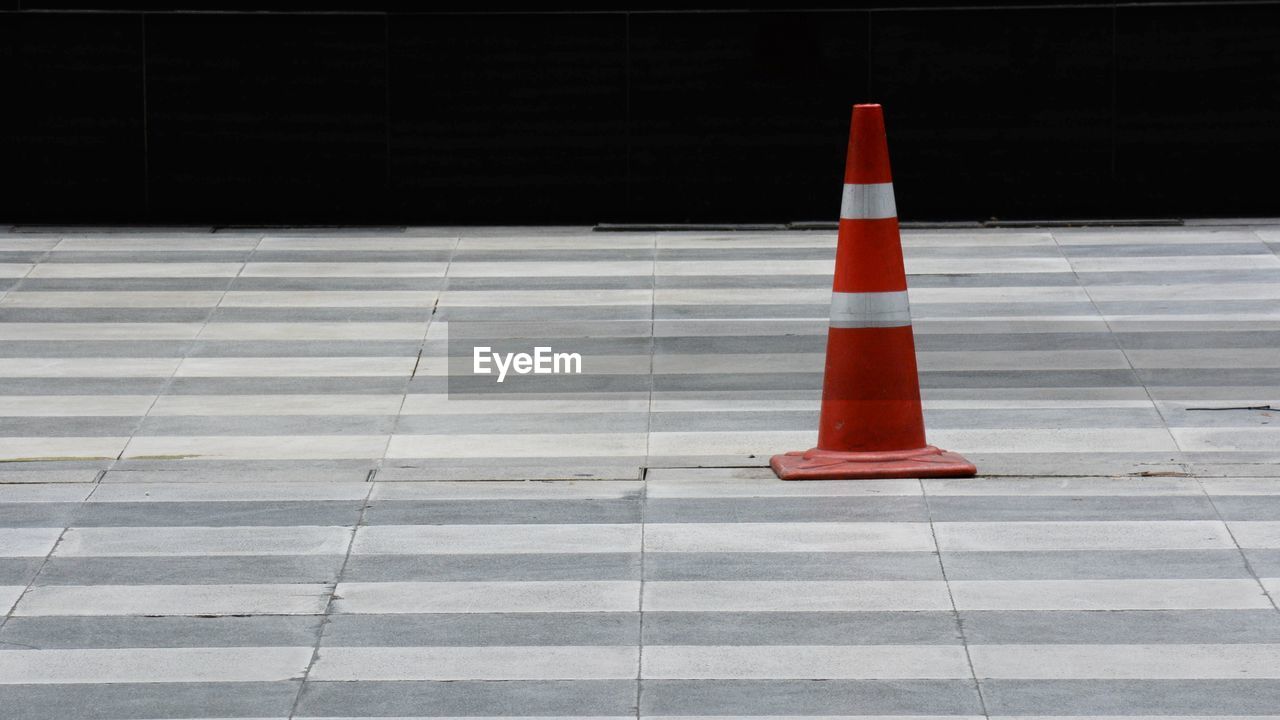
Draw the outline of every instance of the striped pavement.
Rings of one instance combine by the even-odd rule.
[[[0,487],[0,602],[8,614],[0,628],[0,703],[9,718],[841,717],[1275,717],[1280,695],[1280,482],[1272,478],[1041,478],[782,484],[760,469],[655,469],[642,481],[491,482],[242,482],[13,484]]]
[[[247,469],[281,478],[381,479],[638,478],[641,466],[762,466],[769,454],[813,445],[835,241],[833,233],[593,233],[583,229],[480,229],[319,232],[0,234],[0,465],[21,467],[27,480],[146,479],[176,470],[186,477],[236,477]],[[1197,465],[1245,465],[1276,460],[1280,431],[1266,410],[1192,410],[1196,408],[1280,406],[1280,225],[1182,228],[1030,231],[912,231],[904,239],[930,439],[995,474],[1169,472]],[[539,339],[584,356],[583,375],[531,378],[509,391],[488,378],[458,379],[469,358],[466,336]]]
[[[0,233],[0,717],[27,720],[229,718],[950,718],[1280,718],[1280,428],[1274,422],[1280,391],[1280,225],[1141,229],[909,231],[904,238],[930,440],[977,461],[979,479],[778,483],[765,468],[769,454],[813,443],[834,238],[828,233],[609,234],[569,228],[372,231]],[[583,353],[584,375],[528,378],[499,389],[486,378],[458,377],[475,337],[514,344],[533,339]]]

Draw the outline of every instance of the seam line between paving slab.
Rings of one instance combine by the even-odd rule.
[[[967,664],[983,717],[991,718],[982,688],[974,667],[963,625],[946,571],[941,549],[938,540],[929,497],[923,479],[917,479],[925,506],[932,540],[941,576],[948,593],[948,598],[957,633],[963,648]]]
[[[462,238],[460,234],[453,238],[454,242],[446,262],[446,267],[439,286],[430,312],[427,317],[419,343],[415,362],[402,387],[400,404],[394,417],[381,453],[378,457],[372,459],[372,469],[366,478],[367,482],[375,479],[377,473],[382,469],[390,450],[390,446],[397,434],[403,417],[408,395],[426,349],[431,326],[435,322],[439,308],[440,300],[447,291],[450,278],[450,272]],[[446,330],[445,347],[445,359],[446,377],[445,398],[448,399],[449,346]]]
[[[1232,530],[1230,525],[1224,518],[1213,497],[1203,485],[1201,478],[1195,477],[1195,482],[1213,509],[1218,520],[1222,524],[1240,556],[1246,570],[1257,584],[1274,609],[1280,612],[1280,606],[1274,596],[1270,593],[1251,563],[1245,550],[1241,547]]]
[[[0,631],[6,626],[8,621],[14,614],[25,597],[35,585],[37,580],[42,573],[67,532],[70,528],[64,526],[57,538],[43,558],[23,590],[14,601],[8,611],[0,621]],[[80,507],[86,502],[87,498],[80,501]],[[1,647],[6,643],[0,643]]]
[[[639,552],[640,556],[638,601],[637,608],[638,619],[637,640],[637,658],[635,704],[635,712],[637,720],[642,717],[643,672],[643,659],[645,643],[644,636],[644,625],[645,613],[643,604],[645,581],[646,558],[645,547],[645,539],[646,521],[645,512],[647,501],[647,471],[642,467],[639,505],[640,543]]]
[[[371,502],[372,493],[377,484],[373,482],[366,482],[367,489],[360,511],[352,530],[343,560],[334,576],[328,599],[319,619],[313,651],[307,666],[302,674],[287,717],[291,720],[295,717],[304,692],[307,686],[309,676],[319,658],[325,632],[332,616],[337,587],[342,581],[353,550],[357,532],[364,523],[366,514]]]
[[[1143,391],[1149,403],[1161,421],[1161,427],[1168,435],[1178,457],[1174,462],[1181,466],[1183,471],[1187,471],[1187,465],[1182,457],[1182,453],[1186,452],[1170,429],[1168,420],[1152,395],[1149,388],[1139,373],[1128,353],[1124,343],[1110,323],[1105,313],[1099,308],[1086,283],[1082,282],[1076,267],[1058,241],[1057,234],[1051,232],[1049,236],[1053,239],[1055,247],[1070,269],[1076,284],[1084,293],[1098,318],[1103,322],[1109,336],[1125,359],[1134,380]]]
[[[227,279],[217,302],[205,314],[199,330],[186,344],[172,371],[158,389],[145,413],[138,420],[125,443],[121,448],[116,457],[110,461],[104,471],[97,476],[96,482],[101,483],[107,472],[111,471],[124,457],[161,397],[167,396],[181,367],[192,355],[199,344],[201,337],[216,314],[230,289],[242,275],[246,267],[253,259],[265,238],[265,234],[258,234],[257,242],[241,262],[235,275]]]

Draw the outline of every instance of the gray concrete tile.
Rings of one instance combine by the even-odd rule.
[[[297,584],[335,582],[343,559],[341,555],[319,556],[256,556],[248,560],[242,556],[112,557],[51,557],[36,579],[36,585],[152,585],[276,583]]]
[[[511,581],[640,580],[640,553],[610,553],[550,554],[375,555],[354,554],[349,558],[342,580],[360,582],[435,581],[470,581],[507,580]]]
[[[308,340],[256,340],[236,341],[232,340],[200,341],[190,344],[188,356],[197,358],[208,357],[400,357],[416,355],[421,344],[417,341],[371,339],[360,341],[328,340],[324,341]]]
[[[153,277],[131,278],[99,277],[75,277],[71,278],[26,278],[22,284],[24,291],[78,291],[82,292],[101,291],[221,291],[227,289],[234,280],[227,277]]]
[[[80,527],[169,527],[192,526],[208,527],[231,526],[354,526],[359,518],[363,500],[347,501],[145,502],[86,503],[74,510],[69,525]],[[0,504],[0,513],[6,507]]]
[[[430,307],[387,308],[371,307],[296,307],[219,307],[209,315],[210,322],[219,323],[311,323],[315,322],[368,323],[418,323],[427,321],[433,315]]]
[[[560,715],[622,716],[635,713],[636,680],[570,680],[566,681],[445,682],[417,681],[387,682],[368,681],[346,682],[308,682],[304,688],[297,707],[297,715],[312,717],[338,716],[343,717],[411,717],[429,707],[431,713],[443,717],[470,715],[490,716],[513,715],[519,716]]]
[[[1280,496],[1220,496],[1213,498],[1213,503],[1221,514],[1224,520],[1233,521],[1272,521],[1280,519]]]
[[[579,646],[624,646],[636,644],[640,626],[639,613],[598,612],[594,613],[574,613],[428,614],[362,615],[338,614],[330,617],[325,626],[322,647],[365,646],[376,647]]]
[[[183,357],[192,347],[192,343],[187,341],[154,341],[140,340],[120,341],[100,340],[49,341],[36,340],[30,341],[8,340],[0,345],[0,357],[24,358],[37,357],[47,358],[92,357],[96,358],[147,357]]]
[[[1280,681],[1244,679],[1228,680],[982,680],[981,684],[988,711],[993,715],[1231,715],[1266,715],[1280,707]]]
[[[212,617],[140,617],[118,616],[80,617],[12,617],[0,629],[0,648],[32,647],[40,649],[214,647],[301,647],[313,645],[319,636],[321,620],[319,616],[277,616],[247,617],[228,616]]]
[[[961,636],[953,614],[949,612],[672,612],[649,611],[645,613],[643,635],[645,645],[803,646],[852,645],[924,645],[961,643]]]
[[[155,395],[161,392],[167,384],[167,378],[159,377],[117,377],[113,378],[67,377],[8,378],[0,377],[0,395]]]
[[[1253,571],[1260,577],[1280,577],[1280,549],[1243,549],[1243,554]]]
[[[180,377],[174,379],[167,389],[167,393],[178,394],[217,395],[291,394],[383,394],[403,392],[406,386],[404,378],[394,377],[272,377],[268,378],[240,377],[220,377],[212,378]]]
[[[1099,645],[1118,644],[1238,644],[1275,643],[1280,641],[1280,615],[1272,610],[1164,610],[1095,612],[1079,611],[963,611],[959,613],[967,642],[974,644],[1087,644]]]
[[[73,717],[88,720],[117,720],[121,718],[190,718],[207,717],[286,718],[301,684],[297,681],[282,682],[68,684],[0,685],[0,705],[14,711],[13,720],[62,720]]]
[[[540,500],[522,499],[512,500],[372,501],[365,512],[363,522],[367,525],[413,525],[460,524],[473,525],[523,523],[587,524],[598,523],[638,523],[640,519],[640,504],[638,499],[556,499]]]
[[[843,715],[856,708],[861,715],[982,715],[981,706],[973,680],[828,680],[819,682],[804,680],[646,680],[641,682],[640,711],[642,715],[684,716],[711,715],[744,717],[764,714],[776,716]]]
[[[19,416],[0,416],[0,437],[117,437],[130,435],[143,418],[126,416],[108,416],[104,417],[86,416],[42,417]]]
[[[141,436],[285,435],[387,435],[396,426],[396,417],[388,415],[246,415],[219,416],[190,415],[176,416],[150,416],[140,421],[134,434]],[[341,405],[335,404],[334,411],[341,411]],[[4,423],[0,422],[0,433]]]
[[[1246,578],[1251,577],[1238,551],[1230,549],[1215,550],[1031,551],[979,552],[944,552],[941,557],[951,580],[1015,580],[1110,579]]]
[[[520,412],[522,400],[538,401],[547,393],[517,390],[503,397],[503,412],[453,415],[445,419],[437,415],[405,415],[400,417],[396,429],[399,434],[477,434],[500,433],[545,433],[550,427],[561,433],[604,433],[645,432],[648,427],[648,419],[645,413],[556,413]],[[599,391],[602,398],[623,390],[617,389]],[[574,385],[572,381],[555,383],[566,387]],[[645,378],[636,378],[636,384],[643,382]]]
[[[144,483],[150,482],[173,483],[241,483],[247,480],[264,483],[295,482],[364,482],[376,465],[368,460],[299,460],[277,461],[203,460],[180,460],[172,461],[156,460],[134,461],[123,459],[115,463],[102,478],[103,482]]]
[[[113,307],[89,308],[46,308],[0,307],[0,322],[7,323],[202,323],[211,316],[212,308],[119,308]]]
[[[790,497],[750,498],[686,498],[672,499],[650,498],[645,501],[645,522],[650,523],[741,523],[764,522],[928,522],[928,513],[922,496],[898,496],[894,497],[832,497],[812,498]]]
[[[8,557],[0,559],[0,586],[24,586],[30,583],[37,573],[44,561],[43,557]]]
[[[933,520],[938,521],[1076,521],[1207,520],[1217,520],[1217,515],[1213,506],[1205,496],[1186,496],[1159,497],[1111,496],[1027,497],[996,495],[981,496],[932,496],[929,501],[929,507]]]
[[[645,579],[657,581],[722,580],[798,581],[821,580],[900,580],[909,581],[942,580],[936,554],[928,552],[906,552],[896,553],[859,552],[851,553],[829,552],[800,553],[794,552],[734,552],[712,553],[681,552],[677,553],[648,553],[645,557]]]

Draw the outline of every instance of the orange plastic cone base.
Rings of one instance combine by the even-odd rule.
[[[782,480],[864,479],[907,478],[970,477],[976,475],[976,467],[960,455],[931,446],[903,451],[875,452],[844,452],[823,450],[816,448],[801,452],[792,452],[771,457],[770,466]]]

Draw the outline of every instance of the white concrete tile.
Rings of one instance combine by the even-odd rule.
[[[639,610],[640,583],[631,581],[550,581],[496,582],[392,582],[386,583],[340,582],[335,593],[334,611],[341,613],[382,614],[405,613],[588,612],[633,612]]]
[[[312,647],[236,647],[232,648],[147,648],[0,650],[0,684],[155,683],[190,682],[265,682],[301,679],[312,656]]]
[[[71,417],[75,416],[120,417],[146,415],[157,398],[151,395],[10,395],[0,397],[0,414],[10,417]]]
[[[1071,258],[1070,263],[1077,272],[1165,272],[1246,269],[1271,269],[1280,268],[1280,258],[1270,254],[1244,254],[1240,255],[1200,255],[1124,257],[1120,256],[1082,257]]]
[[[379,277],[388,278],[443,277],[448,264],[443,262],[336,262],[247,262],[239,277],[330,278]]]
[[[1156,610],[1267,609],[1272,607],[1256,581],[1227,579],[1072,580],[967,581],[951,581],[950,586],[958,610],[1028,610],[1043,611],[1066,610]]]
[[[928,432],[929,443],[960,453],[1079,453],[1094,454],[1102,452],[1115,453],[1156,453],[1177,452],[1179,448],[1167,430],[1160,428],[1058,428],[1048,429],[1003,428],[972,430],[953,429],[933,430]]]
[[[1241,548],[1254,549],[1280,549],[1280,521],[1231,521],[1226,523],[1236,541]]]
[[[949,611],[952,607],[945,582],[939,581],[647,581],[644,585],[643,608],[647,611],[749,612],[910,611]]]
[[[27,237],[11,234],[0,235],[0,250],[15,252],[35,252],[51,250],[61,242],[60,235]]]
[[[641,526],[636,524],[502,524],[498,525],[368,525],[358,529],[352,550],[353,554],[399,554],[418,555],[427,554],[528,553],[636,553],[640,551]]]
[[[817,433],[816,428],[812,431],[753,431],[731,432],[650,432],[649,437],[649,455],[656,456],[713,455],[754,455],[762,459],[760,465],[771,455],[796,450],[807,449],[816,445]]]
[[[579,394],[585,396],[573,398],[563,398],[557,394],[550,399],[544,399],[526,394],[509,394],[487,393],[469,398],[455,394],[410,394],[404,396],[403,415],[481,415],[507,412],[512,406],[521,412],[554,414],[563,413],[577,414],[588,413],[643,413],[649,410],[648,393],[609,393],[608,399],[600,399],[599,395]],[[513,406],[503,405],[509,402],[518,402]]]
[[[44,323],[0,323],[0,340],[52,341],[75,340],[184,340],[195,338],[201,331],[202,323],[64,323],[60,322]]]
[[[1214,283],[1208,284],[1129,285],[1097,285],[1089,287],[1089,295],[1097,302],[1118,301],[1205,301],[1234,299],[1245,300],[1269,300],[1280,299],[1280,288],[1274,283]],[[1271,263],[1271,267],[1279,266]],[[1275,261],[1280,259],[1272,256]]]
[[[323,394],[317,395],[273,394],[269,395],[165,395],[158,398],[147,414],[153,416],[320,416],[328,415],[367,416],[396,415],[400,410],[403,396],[386,394],[379,395]]]
[[[258,251],[282,251],[395,252],[405,252],[439,250],[452,250],[457,244],[457,237],[416,237],[391,235],[371,237],[361,237],[357,240],[347,235],[321,236],[294,236],[268,235],[263,237],[258,247]]]
[[[1133,349],[1125,351],[1135,368],[1144,369],[1155,368],[1280,368],[1280,350],[1273,348],[1250,349],[1246,348],[1233,348],[1228,350],[1211,348],[1209,349],[1169,349],[1151,350]]]
[[[649,523],[645,524],[644,543],[646,552],[933,552],[935,547],[928,523],[889,522],[800,522],[796,523]]]
[[[643,289],[583,289],[579,290],[522,290],[500,291],[470,291],[448,290],[442,293],[439,304],[443,307],[502,307],[607,306],[650,305],[654,291]]]
[[[129,441],[123,457],[127,459],[242,459],[246,460],[265,459],[294,460],[319,459],[373,459],[382,457],[388,437],[379,435],[317,435],[313,436],[135,436]]]
[[[755,479],[713,478],[697,477],[696,472],[651,468],[646,476],[646,496],[650,498],[718,498],[741,497],[819,497],[842,496],[917,496],[922,494],[918,480],[866,480],[805,483],[784,482],[777,479],[770,470],[764,470],[770,477]]]
[[[222,295],[222,291],[11,291],[0,300],[0,306],[26,308],[211,308],[217,305]]]
[[[475,680],[589,680],[634,679],[637,674],[640,648],[624,646],[556,646],[415,647],[324,647],[308,678],[314,681],[452,681]]]
[[[0,377],[23,378],[95,378],[170,377],[180,362],[179,358],[45,358],[0,358]]]
[[[239,235],[220,233],[215,236],[208,233],[194,233],[155,235],[131,235],[127,233],[111,233],[102,235],[70,236],[63,237],[56,247],[57,252],[154,252],[177,251],[196,252],[213,250],[224,251],[252,251],[260,241],[256,234]]]
[[[1273,495],[1280,494],[1280,477],[1224,477],[1220,478],[1202,477],[1198,481],[1206,493],[1213,496],[1266,495]]]
[[[1074,497],[1091,496],[1175,496],[1201,495],[1201,489],[1194,478],[1154,477],[1134,478],[1074,477],[1057,477],[1053,478],[1009,478],[925,479],[921,481],[926,494],[933,496],[1019,496],[1027,497],[1052,496]]]
[[[539,457],[578,457],[641,456],[645,455],[646,437],[645,433],[591,433],[557,434],[544,433],[540,434],[517,434],[393,435],[385,455],[390,458],[430,458]]]
[[[242,267],[241,263],[207,263],[156,262],[152,263],[43,263],[32,269],[28,277],[35,279],[104,278],[210,278],[235,277]]]
[[[964,647],[959,645],[779,646],[678,646],[646,645],[643,656],[642,679],[745,680],[804,679],[824,680],[829,679],[968,679],[971,675]]]
[[[210,322],[200,332],[200,340],[241,341],[259,340],[278,341],[355,340],[420,340],[425,336],[427,322]]]
[[[7,487],[15,485],[82,484],[91,484],[97,482],[100,471],[95,467],[90,465],[78,468],[30,470],[22,469],[11,469],[0,473],[0,487]]]
[[[27,588],[25,585],[0,585],[0,616],[7,616]]]
[[[38,502],[71,503],[84,501],[95,488],[91,485],[80,483],[52,483],[48,484],[0,484],[0,503],[33,503]]]
[[[124,556],[147,557],[180,556],[336,555],[345,554],[352,535],[351,527],[298,526],[231,526],[227,527],[88,527],[68,529],[54,555],[58,557],[85,557]]]
[[[381,501],[448,500],[587,499],[615,499],[638,495],[645,485],[639,481],[588,480],[584,481],[498,481],[476,482],[375,482],[370,499]]]
[[[117,458],[128,441],[128,437],[0,437],[0,461],[12,462],[108,460]]]
[[[969,645],[975,674],[980,678],[1007,679],[1062,679],[1143,680],[1263,679],[1280,679],[1280,644],[1204,644],[1082,645],[1064,644],[1044,645],[1023,644],[1019,645]]]
[[[1264,578],[1260,578],[1260,582],[1268,595],[1269,595],[1273,598],[1280,598],[1280,578]]]
[[[362,307],[430,308],[435,304],[437,293],[433,291],[337,291],[333,290],[315,291],[282,290],[278,291],[228,291],[220,304],[223,307],[300,307],[323,308]]]
[[[148,502],[242,502],[309,501],[313,502],[336,501],[358,501],[367,497],[372,484],[361,482],[305,482],[273,483],[251,482],[247,479],[242,482],[188,482],[176,483],[154,482],[132,483],[128,482],[104,483],[97,486],[88,501],[95,503],[125,502],[129,503]],[[0,487],[0,500],[5,496]]]
[[[1235,547],[1225,525],[1217,521],[1043,521],[1039,522],[936,522],[934,528],[940,549],[945,552],[967,551],[1119,550],[1160,550],[1231,549]]]
[[[605,250],[648,249],[654,247],[656,241],[666,234],[653,233],[586,233],[575,235],[550,235],[542,236],[530,235],[487,237],[463,236],[458,245],[458,253],[492,250]]]
[[[416,356],[396,357],[361,357],[248,357],[218,358],[210,357],[188,358],[182,360],[176,371],[176,377],[409,377],[417,360]]]
[[[1276,451],[1280,446],[1280,427],[1245,427],[1217,428],[1173,427],[1170,431],[1181,449],[1190,452],[1256,452]]]
[[[91,586],[51,585],[33,586],[21,600],[14,612],[14,616],[188,616],[211,615],[306,615],[323,613],[329,598],[331,585],[316,583],[311,584],[173,585],[95,585]]]
[[[617,261],[488,262],[482,261],[456,261],[450,265],[448,273],[450,277],[470,278],[479,277],[517,277],[521,278],[544,277],[639,277],[653,274],[654,262],[646,260],[623,260]]]

